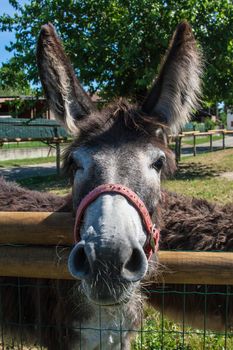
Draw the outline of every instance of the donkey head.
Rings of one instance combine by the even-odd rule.
[[[171,130],[177,132],[188,119],[190,113],[197,105],[197,97],[200,87],[201,59],[190,26],[184,21],[178,27],[174,35],[158,76],[147,98],[141,106],[130,104],[122,99],[99,111],[82,88],[75,75],[61,44],[51,24],[43,26],[39,38],[37,53],[38,66],[42,83],[51,108],[57,117],[74,137],[74,141],[65,152],[64,166],[72,180],[73,186],[73,207],[75,212],[88,193],[102,184],[120,184],[128,188],[143,201],[153,221],[157,223],[161,174],[174,162],[172,152],[167,148],[166,133]],[[145,251],[148,233],[140,210],[125,196],[119,193],[105,191],[92,199],[85,208],[78,229],[80,238],[70,254],[69,267],[71,274],[82,280],[84,292],[91,301],[103,305],[111,305],[126,301],[135,290],[147,272],[148,263]]]

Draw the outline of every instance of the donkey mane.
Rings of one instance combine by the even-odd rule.
[[[169,130],[167,125],[160,123],[158,117],[146,114],[137,103],[130,103],[127,99],[123,98],[119,98],[107,105],[99,113],[98,111],[91,114],[87,120],[85,120],[85,123],[79,122],[79,128],[82,134],[78,137],[91,138],[96,137],[110,130],[114,127],[112,131],[113,133],[118,132],[117,139],[127,128],[128,132],[133,131],[144,136],[147,135],[155,136],[155,129],[163,128],[165,132]]]

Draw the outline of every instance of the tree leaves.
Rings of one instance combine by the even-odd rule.
[[[10,1],[17,11],[13,17],[2,15],[0,19],[0,30],[15,30],[17,35],[15,43],[10,45],[10,49],[16,51],[17,63],[12,66],[13,71],[26,69],[28,80],[38,84],[38,78],[34,53],[37,38],[41,25],[50,21],[55,25],[59,34],[64,41],[64,45],[83,84],[93,92],[98,89],[104,97],[110,99],[116,96],[143,97],[156,74],[162,56],[165,52],[172,34],[176,26],[181,20],[186,19],[191,22],[196,36],[203,48],[206,63],[204,91],[205,100],[215,105],[217,101],[223,101],[233,105],[233,5],[231,0],[172,0],[168,1],[160,0],[133,0],[129,1],[117,0],[66,0],[62,1],[52,0],[31,1],[27,5],[21,6],[14,0]]]

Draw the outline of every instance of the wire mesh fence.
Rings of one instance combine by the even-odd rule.
[[[89,309],[91,305],[81,291],[79,281],[72,280],[67,268],[67,260],[73,240],[72,234],[66,232],[72,232],[73,219],[70,213],[2,212],[0,216],[0,276],[12,276],[0,278],[0,349],[67,349],[111,349],[106,343],[106,333],[119,340],[120,348],[125,349],[124,345],[125,335],[130,332],[134,339],[132,349],[137,350],[141,349],[190,350],[194,349],[229,350],[233,348],[232,330],[233,318],[233,287],[232,272],[233,256],[231,252],[158,251],[158,256],[161,273],[160,284],[146,280],[141,286],[140,298],[130,300],[128,304],[134,303],[134,310],[138,315],[138,321],[129,325],[125,321],[124,304],[109,311],[110,317],[106,319],[106,307],[96,306],[94,311]],[[87,347],[83,338],[95,338],[96,347]],[[76,315],[82,315],[94,314],[94,321],[88,323],[85,317],[76,319]],[[68,347],[68,342],[75,337],[76,346]],[[134,318],[132,311],[129,317]],[[141,308],[141,301],[145,307]]]
[[[232,286],[188,285],[153,285],[145,290],[143,299],[147,298],[148,304],[141,312],[140,327],[129,329],[122,326],[122,315],[119,307],[118,317],[115,321],[115,327],[107,327],[102,323],[101,316],[103,307],[99,306],[96,324],[88,327],[82,321],[78,324],[68,323],[68,319],[58,319],[59,309],[70,297],[73,292],[73,281],[67,281],[65,288],[62,281],[43,279],[37,279],[0,277],[0,349],[65,349],[66,340],[75,332],[83,335],[99,337],[99,349],[107,349],[104,340],[105,333],[110,331],[122,339],[125,332],[131,331],[136,338],[132,343],[131,349],[137,350],[142,349],[186,350],[199,349],[224,350],[233,348],[232,317],[232,310],[233,290]],[[56,338],[56,346],[46,345],[47,337]],[[78,349],[88,350],[80,337]],[[58,306],[56,296],[58,292],[61,299]],[[74,307],[65,312],[74,312]],[[76,304],[75,312],[79,312],[79,308]],[[50,320],[48,314],[52,315]]]

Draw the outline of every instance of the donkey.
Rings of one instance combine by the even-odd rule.
[[[42,27],[37,46],[37,59],[40,77],[50,107],[58,119],[73,136],[74,140],[66,150],[64,156],[64,169],[72,184],[72,206],[76,222],[74,232],[75,244],[69,257],[68,267],[76,281],[47,281],[48,291],[40,294],[40,308],[36,307],[31,295],[29,305],[30,309],[20,318],[30,323],[34,319],[40,331],[39,343],[51,349],[129,349],[131,333],[140,325],[141,311],[139,306],[141,301],[140,282],[157,272],[158,266],[156,256],[159,234],[159,209],[161,200],[160,181],[162,175],[173,171],[175,167],[174,155],[167,147],[167,135],[170,131],[177,132],[187,121],[192,110],[197,107],[200,90],[200,78],[202,71],[202,59],[190,26],[187,22],[182,22],[176,29],[156,80],[144,102],[140,105],[121,99],[98,111],[76,78],[73,70],[51,23]],[[7,317],[7,306],[3,305],[3,313]]]

